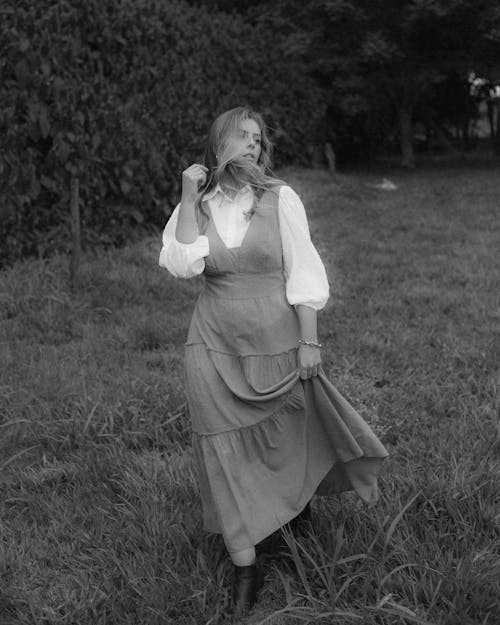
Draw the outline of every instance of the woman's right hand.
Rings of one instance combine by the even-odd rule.
[[[204,186],[207,178],[208,168],[200,164],[195,163],[182,172],[182,196],[191,199],[196,199],[199,194],[200,188]]]

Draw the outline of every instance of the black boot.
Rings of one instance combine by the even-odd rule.
[[[238,566],[234,565],[234,574],[232,590],[232,599],[235,616],[243,616],[255,604],[257,597],[257,593],[262,586],[263,582],[256,564],[246,566]]]

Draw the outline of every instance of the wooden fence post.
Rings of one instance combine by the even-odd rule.
[[[81,252],[80,216],[79,203],[79,179],[72,176],[71,183],[70,203],[71,215],[72,249],[70,267],[70,284],[73,291],[77,289],[78,285],[78,276]]]
[[[328,168],[331,174],[336,174],[336,156],[334,151],[330,142],[326,142],[324,149],[325,156],[328,164]]]

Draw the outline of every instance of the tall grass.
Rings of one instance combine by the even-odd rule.
[[[369,509],[350,496],[313,502],[314,522],[304,537],[285,536],[286,544],[259,555],[267,577],[259,603],[244,622],[251,624],[294,625],[299,623],[374,624],[495,625],[500,622],[500,428],[499,424],[500,300],[500,227],[498,217],[499,178],[496,171],[442,169],[418,174],[390,174],[399,189],[391,192],[372,188],[373,175],[344,175],[334,179],[319,171],[295,170],[280,172],[301,194],[308,208],[313,237],[325,260],[332,283],[332,301],[320,317],[320,335],[325,344],[324,366],[331,380],[372,425],[392,453],[381,474],[381,501]],[[158,238],[120,250],[86,255],[80,291],[68,291],[67,258],[23,262],[0,274],[0,622],[4,624],[233,624],[227,608],[231,566],[219,537],[204,534],[190,447],[190,433],[182,384],[182,346],[200,280],[176,281],[157,266]]]

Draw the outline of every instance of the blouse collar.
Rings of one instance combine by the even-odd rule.
[[[212,199],[219,193],[225,196],[228,200],[233,201],[222,189],[219,182],[215,187],[208,192],[203,195],[203,201],[207,201]],[[245,194],[252,191],[250,185],[245,185],[238,193],[237,195],[241,194]]]

